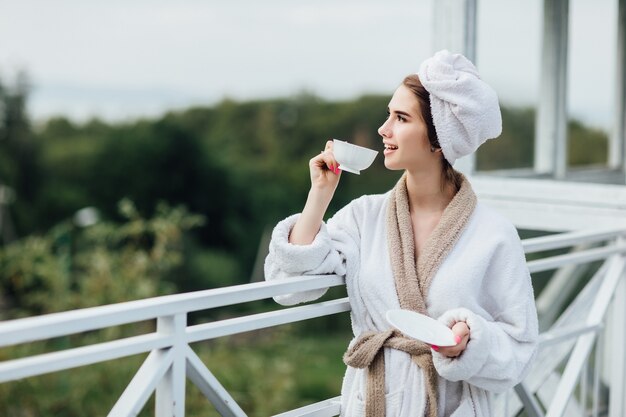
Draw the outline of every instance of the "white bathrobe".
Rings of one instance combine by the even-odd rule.
[[[492,416],[489,392],[502,392],[520,382],[527,372],[536,349],[538,326],[532,286],[521,243],[515,227],[496,211],[478,202],[463,232],[433,277],[427,297],[428,314],[449,326],[456,321],[465,321],[470,329],[470,339],[464,352],[457,358],[447,358],[433,350],[433,361],[438,374],[438,415],[455,417]],[[351,311],[352,328],[355,336],[367,331],[384,331],[391,328],[384,316],[387,310],[400,308],[391,267],[386,234],[386,215],[389,193],[358,198],[336,213],[321,229],[312,244],[302,246],[289,244],[288,236],[297,219],[297,214],[280,222],[273,232],[269,254],[265,263],[266,280],[287,279],[291,276],[314,274],[336,274],[345,276]],[[422,372],[407,353],[385,347],[386,413],[388,417],[415,417],[425,415],[426,393]],[[352,417],[363,416],[367,370],[347,367],[342,387],[341,416]],[[279,304],[288,305],[311,301],[321,297],[327,290],[315,290],[274,297]]]

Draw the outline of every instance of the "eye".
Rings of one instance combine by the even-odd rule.
[[[399,114],[397,116],[397,120],[401,122],[405,122],[406,120],[407,119],[403,116]]]

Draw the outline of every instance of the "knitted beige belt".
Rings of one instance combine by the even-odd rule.
[[[368,368],[365,413],[365,417],[385,417],[385,378],[384,347],[388,347],[403,351],[411,355],[412,360],[422,369],[426,383],[428,417],[437,417],[437,374],[432,361],[432,352],[427,344],[405,336],[396,330],[392,329],[383,332],[366,332],[360,335],[354,344],[345,354],[343,359],[345,364],[355,368]]]

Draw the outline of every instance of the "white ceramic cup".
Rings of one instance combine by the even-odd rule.
[[[335,158],[339,164],[339,169],[359,175],[361,170],[367,169],[373,162],[378,153],[379,152],[360,146],[356,145],[337,139],[333,139],[333,153]]]

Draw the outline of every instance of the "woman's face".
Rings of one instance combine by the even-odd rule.
[[[413,92],[402,84],[395,92],[388,106],[388,117],[377,132],[382,136],[384,145],[385,166],[389,169],[394,170],[406,169],[411,170],[429,170],[438,165],[440,157],[439,153],[430,152],[430,145],[427,134],[427,127],[421,115],[420,105]]]

